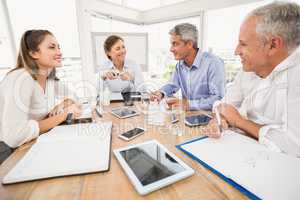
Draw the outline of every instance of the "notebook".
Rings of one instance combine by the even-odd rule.
[[[37,141],[19,162],[8,173],[2,180],[2,184],[8,184],[34,180],[71,175],[83,174],[87,173],[100,172],[109,170],[110,163],[111,141],[111,135],[112,125],[111,121],[106,123],[100,123],[78,124],[62,126],[57,126],[47,133],[40,136]]]
[[[225,135],[219,139],[214,139],[206,137],[199,138],[176,146],[181,150],[220,177],[225,181],[252,199],[270,199],[274,200],[279,199],[286,199],[293,200],[300,199],[300,159],[286,154],[271,151],[256,141],[248,137],[228,130]]]

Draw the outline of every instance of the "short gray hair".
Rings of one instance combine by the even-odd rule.
[[[191,41],[193,42],[193,46],[195,49],[198,48],[198,31],[195,25],[188,23],[182,23],[177,25],[169,31],[169,34],[174,34],[180,36],[181,36],[182,40],[186,41]]]
[[[277,36],[281,36],[284,41],[285,47],[290,53],[297,48],[300,44],[300,7],[298,4],[289,2],[283,2],[277,1],[258,8],[252,11],[247,17],[254,16],[258,18],[257,26],[256,27],[256,31],[264,42],[266,42],[270,35]]]

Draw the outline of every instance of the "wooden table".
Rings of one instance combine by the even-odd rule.
[[[96,119],[100,121],[113,121],[112,142],[112,149],[118,148],[152,139],[156,139],[168,149],[179,157],[187,164],[194,169],[196,173],[193,176],[151,193],[145,196],[140,196],[136,191],[123,171],[112,153],[111,166],[108,172],[48,179],[8,185],[0,185],[0,199],[33,199],[40,200],[53,199],[57,200],[60,199],[64,200],[73,199],[95,199],[114,200],[127,199],[164,200],[174,200],[178,199],[187,200],[196,200],[203,199],[207,200],[214,199],[218,200],[223,199],[248,199],[248,198],[214,174],[176,148],[175,145],[197,136],[202,133],[200,128],[186,128],[184,136],[177,136],[172,134],[169,129],[164,126],[158,126],[148,125],[144,114],[134,117],[120,120],[108,113],[105,113],[103,118]],[[13,153],[0,167],[0,173],[1,181],[8,172],[24,155],[29,149],[34,142],[31,142],[22,146]],[[147,132],[133,140],[128,142],[122,140],[117,137],[119,134],[136,126],[147,127]],[[108,111],[113,107],[119,106],[119,104],[114,103],[104,110]]]

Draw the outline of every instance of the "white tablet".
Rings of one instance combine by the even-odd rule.
[[[130,117],[138,115],[139,113],[136,111],[127,107],[120,107],[112,109],[111,113],[119,118],[121,118],[121,119]]]
[[[206,115],[202,114],[201,115],[191,116],[185,117],[185,124],[189,126],[196,126],[203,125],[207,125],[212,118]]]
[[[180,180],[190,176],[194,173],[194,170],[187,165],[172,153],[170,152],[163,146],[155,140],[151,140],[146,142],[114,150],[114,154],[128,177],[140,195],[144,195],[173,183]]]

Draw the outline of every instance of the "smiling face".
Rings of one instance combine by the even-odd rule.
[[[243,70],[247,72],[254,72],[257,74],[266,67],[268,67],[269,63],[268,61],[269,59],[269,52],[270,50],[269,45],[264,44],[259,37],[259,36],[256,32],[257,18],[252,16],[246,19],[240,28],[239,41],[235,51],[235,54],[240,56],[243,67]]]
[[[126,54],[126,49],[123,41],[121,40],[119,40],[113,44],[110,50],[110,51],[107,52],[107,54],[113,62],[117,61],[118,62],[124,62]]]
[[[38,47],[38,51],[31,53],[31,55],[35,60],[39,68],[44,70],[51,69],[55,67],[60,67],[61,65],[62,56],[59,45],[57,41],[54,36],[48,34],[48,35],[45,36],[44,40],[40,43]]]
[[[188,56],[193,48],[193,45],[191,41],[186,42],[183,40],[182,40],[181,36],[173,34],[171,34],[170,42],[171,44],[170,51],[173,53],[175,60],[185,60]]]

